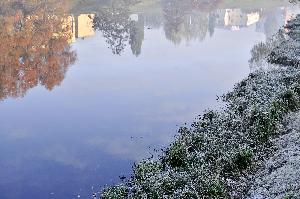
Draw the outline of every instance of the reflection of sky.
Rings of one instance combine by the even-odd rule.
[[[60,86],[49,92],[41,87],[33,88],[23,99],[9,99],[0,103],[0,130],[1,134],[0,147],[1,158],[0,165],[0,198],[73,198],[78,193],[91,190],[92,186],[97,186],[117,180],[118,175],[126,174],[130,171],[131,163],[149,155],[149,147],[166,146],[176,131],[177,126],[192,120],[206,108],[216,106],[216,95],[222,94],[247,75],[249,71],[248,62],[250,51],[254,44],[264,39],[264,34],[255,32],[255,25],[235,32],[217,29],[213,38],[208,38],[203,42],[199,42],[174,46],[171,42],[165,40],[163,29],[151,30],[146,30],[141,55],[137,58],[131,54],[130,49],[126,49],[122,56],[112,55],[100,34],[73,44],[73,48],[77,51],[78,59],[77,63],[71,67],[65,79]]]

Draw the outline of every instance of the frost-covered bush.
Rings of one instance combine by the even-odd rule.
[[[252,73],[245,79],[236,85],[233,90],[222,97],[225,106],[219,111],[208,110],[195,122],[189,127],[180,128],[178,136],[174,142],[163,152],[159,159],[151,159],[143,161],[136,165],[131,179],[120,186],[106,188],[103,192],[103,198],[128,198],[132,199],[139,198],[183,198],[199,198],[203,199],[226,198],[242,198],[248,189],[247,178],[265,156],[272,152],[270,139],[278,135],[277,127],[287,114],[300,109],[300,70],[297,63],[298,57],[293,57],[293,63],[283,57],[289,54],[279,53],[292,41],[294,46],[298,46],[298,38],[293,36],[300,31],[300,18],[296,18],[287,25],[288,31],[280,31],[280,41],[271,41],[279,45],[266,51],[265,46],[263,52],[270,52],[264,58],[268,62],[281,64],[268,69],[260,69]]]
[[[117,186],[116,186],[106,190],[102,195],[102,198],[105,199],[115,199],[126,198],[128,194],[128,187],[123,185],[119,185]]]
[[[281,34],[279,35],[284,35],[285,39],[281,40],[281,42],[279,46],[278,44],[270,54],[269,58],[269,62],[272,63],[286,65],[300,66],[300,16],[297,16],[294,20],[290,21],[286,26],[284,30],[281,30]]]

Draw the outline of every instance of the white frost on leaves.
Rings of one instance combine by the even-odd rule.
[[[290,123],[286,126],[286,130],[288,133],[281,136],[273,140],[272,141],[277,149],[275,153],[265,162],[265,168],[258,172],[255,177],[256,178],[253,186],[250,192],[251,196],[250,199],[273,199],[294,198],[300,198],[300,112],[288,116]]]

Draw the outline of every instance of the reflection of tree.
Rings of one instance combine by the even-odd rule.
[[[127,9],[120,8],[116,8],[112,7],[113,8],[106,8],[99,11],[95,17],[93,21],[95,30],[100,30],[105,38],[106,38],[106,42],[109,44],[111,49],[114,54],[120,54],[124,49],[130,37],[131,21],[129,17],[129,14]]]
[[[280,9],[266,9],[261,12],[261,17],[260,21],[257,25],[258,27],[261,26],[262,31],[265,33],[266,37],[270,37],[278,31],[278,29],[280,29],[282,24],[284,23],[284,11]]]
[[[214,13],[210,13],[209,16],[208,29],[210,37],[212,37],[214,33],[216,24],[216,19],[217,21],[216,16],[216,14]]]
[[[162,0],[163,11],[163,15],[149,15],[149,13],[137,14],[132,18],[129,11],[131,6],[140,1],[134,0],[107,0],[107,6],[104,6],[98,10],[96,15],[93,20],[95,30],[101,31],[113,54],[120,54],[124,51],[125,47],[129,44],[134,55],[138,56],[141,52],[142,43],[144,39],[144,28],[145,24],[154,28],[159,28],[163,23],[166,38],[176,44],[180,44],[183,40],[189,42],[194,40],[203,41],[209,31],[210,36],[213,35],[216,23],[216,14],[209,14],[209,12],[216,7],[220,0],[214,0],[210,1],[204,0],[188,0],[184,1],[180,0]],[[203,12],[198,12],[200,10]]]
[[[204,13],[200,12],[202,13],[194,13],[190,15],[186,16],[184,26],[185,27],[182,33],[182,38],[183,36],[186,40],[187,41],[195,40],[202,41],[204,40],[207,34],[208,30],[208,21],[209,23],[208,17],[208,13]]]
[[[208,12],[192,12],[192,8],[189,5],[178,0],[172,1],[166,1],[164,4],[164,10],[163,8],[165,20],[164,27],[166,38],[173,42],[175,44],[179,44],[183,39],[187,42],[194,40],[203,41],[206,36],[208,30],[209,22]]]
[[[137,56],[141,54],[142,43],[144,39],[144,20],[140,15],[140,17],[137,22],[133,22],[133,25],[130,31],[130,40],[129,42],[131,46],[132,53]]]
[[[179,0],[175,0],[173,1],[168,1],[164,2],[164,9],[163,9],[165,21],[164,24],[164,29],[167,40],[168,39],[174,43],[175,44],[179,44],[181,41],[181,33],[180,33],[183,28],[184,17],[186,13],[185,7],[182,7],[181,3]]]
[[[5,5],[6,10],[2,7],[0,15],[0,36],[2,42],[0,48],[0,99],[8,97],[19,97],[25,95],[27,90],[40,84],[51,90],[55,85],[59,85],[64,78],[66,72],[70,64],[74,63],[76,54],[70,50],[68,43],[69,38],[71,37],[69,29],[63,17],[56,15],[53,9],[49,10],[47,6],[40,4],[30,6],[30,10],[23,4],[19,2],[14,2]]]
[[[129,4],[134,4],[129,1],[118,4],[112,3],[111,7],[100,9],[97,13],[94,19],[93,18],[94,29],[101,31],[109,46],[114,54],[120,55],[124,50],[127,44],[129,43],[131,47],[133,54],[137,56],[141,53],[141,48],[144,37],[144,20],[140,15],[136,21],[131,19],[128,7]]]
[[[161,27],[163,20],[162,21],[163,17],[161,14],[162,13],[153,13],[149,12],[151,13],[144,13],[145,19],[144,18],[145,26],[150,27],[154,29],[159,29]]]
[[[193,8],[195,8],[199,9],[203,11],[210,11],[216,8],[218,5],[222,0],[191,0],[191,4]]]

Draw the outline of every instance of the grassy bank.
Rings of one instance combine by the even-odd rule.
[[[263,59],[267,62],[281,65],[274,65],[267,69],[259,69],[252,73],[245,79],[236,85],[232,91],[224,95],[221,99],[224,103],[223,109],[216,111],[208,110],[195,122],[189,127],[180,128],[178,136],[168,148],[164,150],[159,159],[146,159],[135,166],[131,179],[119,185],[107,188],[103,191],[102,198],[179,198],[243,198],[248,189],[249,175],[254,172],[264,158],[273,152],[270,139],[279,135],[278,130],[283,119],[286,115],[300,109],[300,71],[296,57],[292,53],[298,45],[297,35],[300,28],[300,18],[296,18],[287,25],[289,31],[281,31],[265,44],[256,45],[252,53],[258,57],[251,59],[259,63]],[[286,50],[283,46],[295,46]]]

